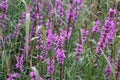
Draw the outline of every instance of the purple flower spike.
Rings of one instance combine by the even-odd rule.
[[[95,33],[99,32],[100,31],[100,27],[99,29],[101,23],[100,20],[97,20],[95,23],[95,24],[92,29],[92,32]]]
[[[118,56],[120,56],[120,48],[118,51]]]
[[[66,59],[65,53],[64,55],[65,50],[57,49],[57,54],[56,55],[57,61],[61,64],[65,63],[64,62],[65,57]]]
[[[33,71],[31,71],[30,74],[29,74],[32,79],[32,80],[36,80],[35,72]]]
[[[48,61],[47,64],[48,64],[47,69],[48,74],[50,74],[50,75],[54,73],[54,67],[55,61],[52,59]]]
[[[79,60],[80,58],[81,53],[82,55],[83,48],[82,44],[79,42],[76,47],[75,50],[76,59]]]
[[[19,68],[22,73],[23,71],[23,66],[22,68],[23,60],[23,55],[20,55],[16,57],[17,61],[16,68]]]

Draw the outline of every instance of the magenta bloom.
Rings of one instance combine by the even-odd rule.
[[[54,70],[54,65],[49,65],[48,67],[47,65],[47,70],[48,74],[53,74]]]
[[[81,53],[82,55],[83,47],[81,43],[80,43],[79,42],[76,46],[75,51],[76,59],[79,60],[80,58]]]
[[[54,34],[52,34],[52,30],[47,30],[46,33],[46,47],[48,51],[51,47],[54,39]]]
[[[54,73],[54,66],[55,62],[52,58],[52,60],[50,60],[46,63],[48,64],[47,69],[48,74],[50,74],[50,75]]]
[[[40,79],[40,80],[44,80],[41,76]]]
[[[19,68],[21,72],[23,72],[23,68],[22,65],[24,61],[23,60],[23,55],[20,55],[16,57],[17,61],[16,68]]]
[[[120,56],[120,48],[118,51],[118,55]]]
[[[36,80],[35,72],[33,71],[31,71],[30,74],[29,74],[32,80]]]
[[[86,29],[82,29],[82,42],[84,43],[86,41],[89,31]]]
[[[20,78],[21,75],[18,73],[12,73],[14,74],[10,73],[8,78],[6,79],[9,80],[16,80],[13,78],[17,78],[15,77]]]
[[[64,62],[65,57],[66,59],[65,53],[64,55],[65,50],[59,49],[57,49],[57,54],[56,55],[57,61],[61,64],[65,63]]]
[[[115,27],[114,17],[116,13],[115,9],[110,8],[109,13],[108,11],[108,15],[103,26],[102,27],[102,31],[101,31],[99,40],[97,46],[96,51],[98,54],[102,54],[100,53],[105,50],[105,49],[109,43],[114,41],[114,37]]]
[[[97,20],[95,23],[95,24],[92,29],[92,32],[95,33],[99,32],[100,31],[100,27],[99,29],[101,23],[100,20]]]

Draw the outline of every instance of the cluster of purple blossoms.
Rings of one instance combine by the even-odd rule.
[[[37,26],[41,26],[41,25],[43,22],[43,16],[39,14],[36,14],[36,18],[37,20],[36,24]]]
[[[55,46],[55,51],[57,51],[57,49],[61,49],[67,36],[66,33],[67,33],[66,30],[62,30],[60,33],[60,35],[55,35],[55,44],[54,42]]]
[[[115,65],[114,62],[114,58],[113,60],[112,56],[108,56],[108,59],[112,66],[113,67],[115,68],[115,72],[116,80],[119,80],[120,78],[120,50],[118,50],[118,56],[115,62]],[[106,80],[110,80],[110,76],[112,75],[112,71],[109,65],[106,65],[105,70],[105,76]]]
[[[36,47],[37,50],[41,50],[43,51],[39,54],[38,55],[37,57],[42,61],[44,61],[44,60],[46,57],[47,51],[44,45],[43,46],[42,33],[40,29],[37,34],[38,38],[37,40],[38,44]]]
[[[69,3],[66,15],[66,19],[67,27],[67,39],[69,40],[72,33],[73,26],[72,22],[73,24],[73,19],[74,15],[73,11],[72,7],[73,9],[73,2],[74,1],[70,0],[70,3]]]
[[[80,10],[82,6],[83,0],[70,0],[66,14],[66,18],[67,28],[67,37],[68,35],[67,39],[69,40],[72,33],[73,27],[74,27],[73,23],[77,22],[78,15]]]
[[[14,38],[16,38],[20,33],[20,31],[22,28],[21,24],[18,24],[16,27],[16,28],[13,33],[12,36]]]
[[[68,6],[67,12],[67,16],[66,14],[67,18],[66,19],[68,24],[72,22],[77,22],[78,15],[80,10],[82,6],[83,0],[70,0],[70,2]]]
[[[60,25],[61,27],[62,23],[62,22],[60,18],[63,18],[64,16],[64,11],[63,0],[56,0],[56,11],[58,15],[58,22]]]
[[[40,80],[44,80],[41,76],[40,79]]]
[[[31,80],[37,80],[36,77],[36,75],[34,71],[31,71],[29,75],[31,78]],[[41,76],[40,79],[40,80],[44,80]]]
[[[73,2],[71,1],[68,6],[66,17],[66,21],[68,25],[70,25],[72,21],[73,15],[73,9],[72,11],[73,6]]]
[[[46,48],[43,48],[41,53],[37,56],[40,60],[40,61],[44,61],[46,58],[47,52]]]
[[[81,42],[80,40],[78,44],[76,44],[75,52],[76,58],[76,60],[79,60],[80,58],[81,53],[82,55],[83,50],[83,46]]]
[[[100,28],[99,28],[101,24],[100,20],[97,20],[95,23],[95,24],[92,29],[93,34],[94,33],[98,33],[100,30]]]
[[[29,74],[32,80],[36,80],[36,76],[34,71],[31,71],[30,74]]]
[[[109,65],[106,65],[105,70],[105,76],[106,80],[110,80],[110,75],[112,75],[112,71]],[[108,56],[108,59],[112,66],[113,66],[113,61],[114,61],[112,57],[113,56]]]
[[[74,3],[74,8],[73,13],[74,17],[73,15],[74,22],[77,22],[77,17],[78,19],[79,12],[82,6],[83,0],[75,0],[73,1]]]
[[[119,80],[120,78],[120,58],[117,58],[116,63],[116,76],[118,79]],[[119,57],[120,57],[120,56],[119,55]]]
[[[120,50],[118,50],[118,56],[120,56]]]
[[[66,58],[65,54],[65,50],[59,49],[57,49],[57,50],[56,54],[57,52],[56,56],[57,60],[60,64],[64,64],[64,59]]]
[[[65,50],[62,49],[64,42],[67,36],[66,33],[68,32],[66,30],[62,30],[59,34],[60,35],[55,35],[55,48],[57,61],[61,64],[65,63],[64,62],[65,56]]]
[[[48,67],[47,65],[47,70],[48,74],[52,75],[54,72],[54,67],[55,61],[52,59],[50,59],[47,63]]]
[[[0,0],[0,13],[1,11],[0,16],[0,27],[5,27],[5,22],[7,19],[6,12],[7,14],[8,8],[8,0]]]
[[[46,49],[49,50],[50,50],[51,47],[54,39],[54,33],[53,35],[52,30],[47,30],[46,33]]]
[[[52,10],[51,6],[52,5],[48,3],[49,10],[48,11],[48,18],[45,25],[46,26],[46,30],[51,30],[52,32],[52,28],[54,19],[54,10]]]
[[[93,62],[93,66],[96,67],[98,66],[98,59],[94,59]]]
[[[15,78],[20,78],[20,74],[18,73],[11,74],[13,73],[11,73],[7,76],[10,76],[6,79],[9,80],[15,80]]]
[[[32,24],[31,37],[35,37],[35,36],[40,29],[41,25],[42,27],[43,20],[43,16],[40,10],[42,7],[42,3],[40,2],[36,3],[36,0],[34,3],[34,0],[33,1],[33,5],[36,4],[37,4],[35,8],[35,10],[31,10],[31,17],[30,17]]]
[[[86,40],[89,32],[87,29],[82,29],[82,43],[85,43]]]
[[[23,64],[24,61],[23,60],[23,55],[20,55],[16,57],[17,61],[16,68],[19,68],[22,73],[23,71],[23,66],[22,68]]]
[[[38,37],[37,42],[39,43],[36,47],[37,50],[39,50],[43,48],[43,44],[42,37],[42,33],[40,29],[37,34]]]
[[[118,56],[116,60],[115,67],[116,65],[116,76],[118,80],[120,80],[120,48],[118,51]]]
[[[64,63],[65,56],[64,52],[65,54],[65,50],[62,49],[62,47],[67,36],[66,34],[66,30],[62,30],[60,33],[60,35],[56,35],[55,40],[56,43],[55,46],[56,44],[55,49],[56,53],[56,57],[59,63],[62,64]]]
[[[36,7],[35,10],[34,15],[36,19],[36,29],[40,29],[38,27],[42,25],[43,21],[43,17],[40,10],[42,7],[42,3],[39,2]]]
[[[97,44],[96,52],[99,54],[103,53],[101,52],[104,51],[106,47],[110,42],[114,41],[114,36],[115,28],[114,17],[116,14],[116,10],[111,8],[110,9],[108,15],[108,16],[105,21],[104,25],[102,27],[102,31],[101,31],[99,40]]]
[[[106,80],[110,80],[110,76],[112,73],[112,72],[109,65],[108,64],[105,68],[105,76]]]
[[[14,31],[12,35],[13,38],[16,38],[20,33],[21,28],[22,30],[22,25],[24,24],[26,15],[26,12],[22,12],[22,16],[21,16],[20,20],[19,20],[15,30]]]
[[[43,16],[40,9],[42,8],[43,4],[40,2],[39,2],[36,7],[35,9],[35,13],[33,14],[35,14],[36,22],[36,36],[38,37],[37,40],[38,45],[36,47],[37,50],[41,50],[42,52],[40,54],[39,53],[37,57],[42,61],[46,58],[47,50],[45,45],[44,45],[42,37],[43,37],[42,34],[41,28],[43,23]],[[49,47],[47,44],[47,49]],[[46,44],[46,43],[45,42],[45,44]]]

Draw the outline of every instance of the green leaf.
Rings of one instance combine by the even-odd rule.
[[[26,13],[26,20],[25,24],[26,28],[26,61],[28,58],[28,51],[29,39],[29,33],[30,21],[30,13]]]
[[[46,44],[46,36],[45,27],[42,27],[42,32],[44,44],[45,47]]]

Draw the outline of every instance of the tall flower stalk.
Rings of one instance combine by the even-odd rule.
[[[59,63],[60,67],[60,80],[64,79],[63,78],[63,67],[64,61],[66,57],[65,54],[65,50],[62,49],[63,47],[64,42],[67,36],[66,35],[66,30],[64,31],[63,29],[58,36],[57,34],[55,38],[56,44],[55,48],[56,54],[56,58]]]
[[[116,10],[114,8],[110,8],[108,14],[108,15],[103,26],[102,27],[102,31],[101,31],[99,40],[97,44],[96,52],[100,55],[101,54],[101,50],[103,50],[104,51],[109,43],[114,41],[115,25],[114,18],[116,14]]]

